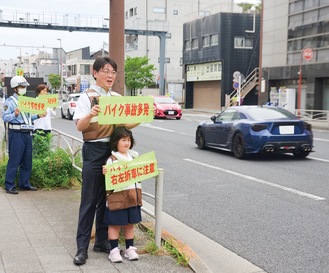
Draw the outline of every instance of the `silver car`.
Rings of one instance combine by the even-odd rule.
[[[79,93],[77,94],[72,94],[68,95],[67,99],[63,99],[63,102],[61,108],[61,117],[63,118],[67,118],[72,121],[75,110],[77,102],[81,94]]]

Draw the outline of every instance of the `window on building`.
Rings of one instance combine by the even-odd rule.
[[[324,5],[329,4],[329,0],[320,0],[320,5]]]
[[[237,48],[249,48],[249,49],[253,47],[253,39],[251,38],[239,37],[235,37],[234,40],[234,47]]]
[[[178,10],[173,10],[173,15],[178,15]]]
[[[136,16],[138,13],[138,8],[136,6],[134,9],[134,15]]]
[[[292,13],[299,12],[303,11],[304,5],[304,0],[300,0],[289,4],[289,13]]]
[[[218,45],[218,34],[213,34],[215,35],[210,35],[210,44],[211,46]]]
[[[192,39],[192,49],[197,49],[198,47],[198,39],[196,38],[194,39]]]
[[[306,12],[304,14],[304,19],[303,23],[306,24],[313,23],[311,22],[316,22],[318,19],[318,10],[312,10],[314,11]]]
[[[206,36],[202,38],[203,43],[203,47],[209,47],[210,45],[210,36]]]
[[[129,12],[127,10],[125,14],[126,15],[126,19],[130,18],[129,17]]]
[[[129,17],[132,17],[133,15],[133,9],[132,7],[129,11]]]
[[[190,40],[186,40],[185,43],[184,48],[185,46],[185,51],[187,51],[191,50],[191,44]]]
[[[153,9],[153,13],[160,13],[164,14],[166,10],[165,9],[165,8],[158,7],[154,7]]]
[[[302,14],[298,14],[296,15],[290,16],[289,19],[289,28],[293,28],[294,27],[302,24],[303,17]]]
[[[325,7],[327,8],[321,8],[319,11],[319,21],[325,21],[329,19],[329,7]]]
[[[83,75],[89,75],[91,71],[90,70],[90,65],[88,64],[81,64],[80,67],[80,74]]]
[[[329,60],[329,49],[322,49],[324,50],[319,50],[317,56],[319,62],[328,62]]]
[[[304,6],[305,4],[304,9],[304,10],[313,8],[318,6],[318,4],[319,0],[306,0]]]

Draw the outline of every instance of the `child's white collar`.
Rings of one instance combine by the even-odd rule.
[[[116,158],[117,158],[118,161],[129,161],[131,160],[127,157],[118,152],[112,151],[111,154]],[[129,155],[133,158],[138,157],[139,154],[135,151],[133,150],[129,150],[127,151]]]

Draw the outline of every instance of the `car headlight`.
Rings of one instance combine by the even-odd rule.
[[[155,107],[159,110],[164,110],[164,108],[162,106],[158,105]]]

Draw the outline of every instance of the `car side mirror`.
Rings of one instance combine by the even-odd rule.
[[[216,118],[216,116],[215,115],[210,118],[215,124]]]

